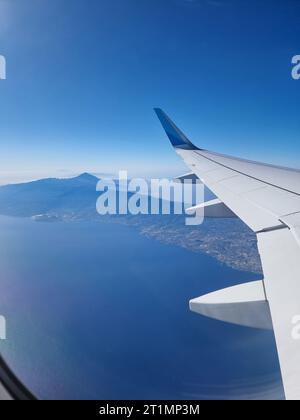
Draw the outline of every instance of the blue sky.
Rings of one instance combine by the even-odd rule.
[[[153,107],[162,107],[197,145],[208,149],[283,165],[300,167],[300,82],[291,78],[291,58],[300,52],[300,2],[295,0],[81,0],[0,0],[0,54],[5,55],[7,62],[7,80],[0,81],[1,113],[0,136],[0,184],[50,176],[68,176],[85,171],[114,173],[120,169],[128,169],[133,176],[172,176],[186,170],[171,148],[153,112]]]

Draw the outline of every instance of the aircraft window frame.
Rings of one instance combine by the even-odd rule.
[[[26,387],[17,377],[9,367],[4,360],[0,354],[0,386],[2,385],[5,390],[13,400],[38,400]]]

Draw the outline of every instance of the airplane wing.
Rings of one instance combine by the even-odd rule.
[[[300,171],[240,159],[200,149],[190,142],[161,109],[154,109],[159,119],[177,153],[191,170],[219,199],[207,204],[217,212],[219,207],[222,213],[225,208],[243,221],[257,234],[259,250],[265,277],[262,281],[232,288],[195,299],[190,302],[191,310],[216,319],[257,328],[273,328],[275,335],[286,397],[289,400],[300,400]]]

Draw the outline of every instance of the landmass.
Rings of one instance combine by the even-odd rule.
[[[262,273],[261,263],[257,247],[256,235],[239,219],[206,219],[202,225],[191,227],[185,225],[185,216],[168,215],[108,216],[100,216],[96,211],[96,202],[99,194],[96,190],[96,186],[99,179],[86,173],[72,179],[46,179],[28,183],[11,185],[0,187],[0,215],[31,218],[37,222],[53,222],[95,221],[102,223],[120,223],[134,227],[142,234],[164,243],[179,246],[193,252],[202,252],[235,269],[255,273]]]

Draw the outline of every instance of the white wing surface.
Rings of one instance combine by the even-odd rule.
[[[290,400],[300,400],[300,171],[240,159],[200,149],[190,142],[161,109],[154,109],[176,151],[190,169],[219,199],[219,203],[213,203],[216,210],[223,203],[224,207],[241,219],[257,234],[259,251],[261,256],[264,273],[264,279],[251,288],[243,286],[237,287],[192,300],[190,306],[193,311],[225,321],[257,328],[267,328],[273,323],[286,397]]]

